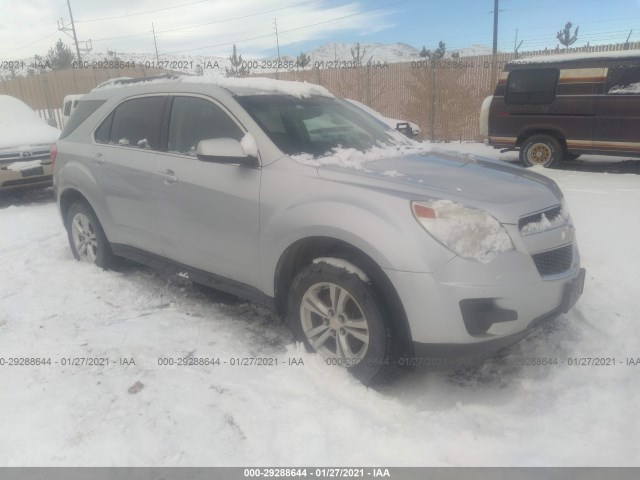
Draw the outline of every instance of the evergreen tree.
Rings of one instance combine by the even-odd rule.
[[[444,57],[446,49],[446,44],[442,41],[440,41],[437,48],[432,51],[424,46],[423,47],[419,55],[424,58],[430,59],[433,64]],[[453,57],[456,58],[458,57]]]
[[[49,49],[46,59],[46,63],[54,70],[71,68],[74,60],[75,60],[74,54],[69,46],[63,43],[61,39],[59,39],[55,46]]]
[[[303,69],[310,64],[311,60],[310,56],[305,53],[301,51],[300,55],[297,56],[296,62],[296,66]]]
[[[226,77],[243,77],[249,75],[250,71],[249,67],[247,65],[243,65],[243,61],[242,56],[237,54],[236,47],[233,43],[233,52],[229,59],[231,64],[231,68],[225,67]]]

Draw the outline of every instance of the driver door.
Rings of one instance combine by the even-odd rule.
[[[161,244],[164,256],[179,263],[250,285],[256,285],[258,276],[259,207],[261,169],[199,160],[196,155],[197,146],[200,140],[222,138],[242,139],[245,132],[223,106],[206,97],[181,95],[171,97],[170,113],[168,117],[167,152],[159,153],[156,159],[157,218]]]

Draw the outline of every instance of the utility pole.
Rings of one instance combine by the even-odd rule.
[[[495,57],[497,54],[498,31],[498,26],[499,4],[499,0],[494,0],[494,12],[493,10],[494,15],[493,38],[493,56]]]
[[[280,61],[279,39],[278,33],[277,20],[278,19],[274,19],[275,34],[276,36],[277,47],[278,61]]]
[[[516,29],[515,39],[514,46],[514,55],[517,60],[519,53],[519,49],[521,46],[523,42],[522,39],[519,44],[518,42],[518,29]]]
[[[81,57],[80,50],[77,38],[74,21],[73,19],[71,6],[70,4],[70,0],[67,0],[67,3],[69,11],[72,30],[73,33],[73,37],[76,48],[78,58],[78,62],[82,61],[81,60]]]
[[[91,38],[89,41],[85,41],[85,46],[82,50],[79,46],[79,41],[78,41],[70,3],[70,0],[67,0],[68,7],[70,16],[70,22],[71,28],[64,24],[64,19],[60,18],[58,21],[58,30],[63,32],[70,36],[73,40],[76,48],[77,57],[79,63],[81,60],[81,51],[88,52],[92,50]],[[71,31],[73,35],[69,35],[68,31]]]
[[[159,65],[159,56],[158,51],[156,38],[154,26],[154,24],[152,21],[152,30],[154,39],[154,43],[156,56],[156,65]]]

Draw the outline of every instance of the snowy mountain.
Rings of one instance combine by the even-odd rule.
[[[229,58],[225,57],[198,55],[160,55],[160,68],[192,74],[196,74],[199,69],[198,65],[202,66],[202,74],[206,76],[225,76],[225,69],[231,66]],[[360,48],[363,53],[363,64],[371,60],[377,63],[396,63],[416,61],[422,59],[419,55],[420,49],[404,43],[385,44],[381,43],[361,43]],[[351,50],[356,48],[356,43],[346,43],[328,42],[306,53],[310,56],[311,60],[310,66],[316,66],[320,68],[335,68],[334,62],[353,62]],[[133,64],[137,67],[142,66],[150,69],[159,65],[154,53],[139,53],[117,52],[117,57],[120,61]],[[275,71],[278,61],[277,57],[265,58],[248,58],[243,58],[253,72],[262,72],[267,73]],[[89,67],[103,64],[98,62],[111,61],[115,59],[104,52],[94,51],[83,55],[83,64]],[[480,45],[473,45],[459,50],[447,51],[446,57],[457,51],[462,57],[491,54],[491,48]],[[34,62],[34,57],[23,58],[24,67],[12,71],[7,68],[0,69],[0,79],[13,77],[13,75],[22,76],[29,74],[30,67]],[[296,56],[282,56],[279,61],[295,66]]]

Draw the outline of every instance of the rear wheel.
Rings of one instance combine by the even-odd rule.
[[[327,364],[345,367],[357,378],[365,383],[383,379],[381,374],[388,362],[389,345],[392,340],[391,332],[385,325],[381,306],[378,302],[369,283],[364,281],[356,274],[329,264],[319,263],[310,265],[300,272],[294,280],[290,290],[288,314],[289,324],[296,338],[304,343],[307,349],[323,357]]]
[[[77,260],[92,263],[102,268],[107,269],[113,266],[115,262],[115,257],[112,251],[111,247],[95,214],[86,202],[78,201],[69,208],[66,219],[66,227],[68,234],[68,238],[73,255]]]
[[[534,135],[526,140],[522,145],[520,149],[520,160],[525,166],[529,167],[537,165],[547,167],[557,166],[562,159],[564,153],[557,139],[548,135]]]

